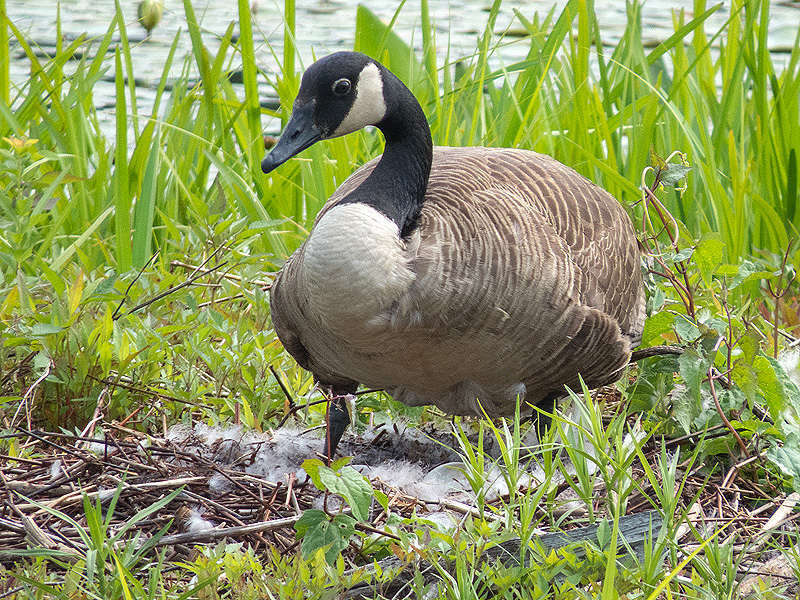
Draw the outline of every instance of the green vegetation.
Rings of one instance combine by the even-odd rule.
[[[167,566],[164,552],[109,524],[114,509],[85,500],[85,554],[67,557],[41,547],[0,575],[0,595],[19,586],[18,598],[267,598],[328,597],[335,588],[364,576],[345,569],[391,554],[452,563],[442,574],[441,597],[622,598],[736,598],[741,564],[771,547],[788,558],[798,576],[797,532],[754,539],[727,527],[731,516],[681,534],[694,539],[688,551],[675,543],[678,528],[708,490],[748,489],[748,508],[800,488],[800,392],[776,357],[798,336],[800,259],[797,161],[800,143],[800,30],[784,70],[776,69],[766,43],[770,4],[767,0],[733,0],[723,28],[707,32],[705,21],[721,7],[697,0],[692,15],[674,14],[674,35],[653,49],[643,46],[638,2],[628,4],[628,24],[618,46],[606,48],[591,3],[570,0],[562,12],[539,16],[516,12],[523,37],[508,37],[494,30],[501,0],[494,1],[472,56],[451,56],[433,36],[427,2],[422,1],[422,53],[416,53],[363,6],[356,13],[356,48],[382,60],[412,88],[427,112],[436,144],[516,146],[548,153],[599,183],[629,207],[647,254],[649,316],[643,345],[678,343],[688,348],[680,358],[647,358],[603,403],[611,422],[586,395],[572,398],[586,417],[577,428],[558,418],[552,436],[535,454],[545,481],[487,506],[481,492],[491,459],[455,431],[480,508],[494,518],[467,517],[457,535],[429,528],[423,517],[389,518],[382,534],[368,527],[365,504],[387,500],[346,465],[307,465],[315,484],[347,498],[352,515],[307,512],[297,530],[306,535],[297,554],[259,553],[237,544],[206,547],[191,563]],[[120,7],[103,37],[59,40],[54,55],[43,59],[29,39],[6,17],[0,24],[0,395],[0,453],[8,463],[33,456],[17,426],[78,433],[97,415],[148,433],[174,423],[239,423],[262,431],[277,426],[286,409],[285,385],[298,402],[318,398],[310,378],[284,352],[271,329],[266,293],[270,275],[305,237],[324,201],[355,168],[382,151],[380,135],[366,131],[318,144],[268,177],[261,173],[263,116],[286,118],[299,83],[294,46],[294,1],[287,0],[283,70],[275,75],[258,72],[248,1],[239,0],[239,38],[232,23],[212,54],[190,0],[183,3],[193,53],[178,58],[174,39],[150,114],[138,113],[130,43]],[[555,498],[557,474],[567,473],[566,455],[573,462],[567,480],[591,522],[623,515],[635,504],[660,510],[665,523],[635,567],[612,559],[623,544],[612,526],[580,560],[574,554],[544,555],[534,565],[500,568],[480,560],[480,550],[512,535],[529,542],[537,525],[554,530],[567,524]],[[509,490],[523,477],[518,426],[463,423],[499,437]],[[116,76],[116,137],[109,140],[100,129],[92,90],[104,72]],[[31,63],[30,78],[16,86],[9,81],[9,39],[15,41]],[[280,101],[281,113],[259,108],[257,82],[266,78]],[[527,59],[498,67],[497,50],[508,43],[524,45]],[[373,414],[403,410],[376,393],[363,398]],[[669,440],[692,433],[691,445],[677,453]],[[174,82],[166,77],[174,61],[183,61],[182,75]],[[306,410],[310,424],[324,420],[318,404]],[[233,69],[242,69],[244,93],[230,81]],[[422,595],[422,579],[413,580],[411,590]],[[422,420],[437,418],[428,410],[414,414]]]

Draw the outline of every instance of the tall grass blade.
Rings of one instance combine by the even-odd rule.
[[[356,13],[356,40],[355,49],[368,55],[386,64],[398,78],[414,91],[423,107],[431,96],[431,62],[429,57],[425,68],[418,59],[412,47],[403,40],[392,28],[405,4],[403,0],[398,7],[389,23],[385,24],[376,14],[363,4],[358,6]],[[433,77],[436,77],[435,56],[433,56]]]
[[[116,250],[117,266],[120,272],[124,272],[130,269],[132,265],[131,234],[131,227],[130,216],[131,204],[128,169],[127,142],[127,133],[128,125],[124,78],[120,48],[115,49],[116,83],[116,141],[114,187]]]
[[[196,66],[199,70],[203,95],[203,110],[200,124],[202,131],[195,132],[207,140],[213,139],[213,123],[215,87],[211,75],[211,67],[207,50],[203,44],[199,24],[191,0],[183,0],[184,10],[191,41],[193,54]],[[197,188],[203,189],[208,179],[208,172],[209,164],[202,153],[198,157],[197,178],[195,182]]]
[[[247,157],[254,184],[260,198],[263,195],[262,183],[264,179],[260,165],[265,150],[262,136],[261,115],[257,78],[257,71],[254,48],[250,6],[248,0],[238,0],[240,35],[240,49],[242,56],[243,81],[245,92],[244,100],[249,136],[245,141],[244,152]]]
[[[10,76],[10,52],[7,22],[6,0],[0,0],[0,98],[6,104],[10,104],[10,89],[11,85]]]
[[[134,189],[139,190],[142,184],[145,170],[149,160],[149,155],[153,148],[153,137],[159,123],[158,116],[163,95],[165,90],[179,40],[179,33],[177,33],[168,53],[153,103],[153,107],[150,116],[141,132],[137,137],[136,144],[129,161],[129,176],[132,180]]]
[[[135,75],[131,53],[130,43],[127,34],[127,28],[121,7],[120,0],[115,0],[116,16],[119,26],[118,31],[119,31],[122,56],[125,62],[125,68],[130,96],[130,111],[132,119],[134,135],[138,135],[138,103],[137,103]]]
[[[132,255],[133,267],[137,269],[143,268],[149,259],[152,251],[153,227],[161,152],[160,145],[160,134],[156,132],[155,139],[151,148],[149,158],[142,182],[141,193],[135,206],[133,227],[132,246]]]
[[[297,51],[295,39],[296,23],[296,13],[295,0],[284,0],[284,32],[283,55],[283,76],[290,89],[296,90],[298,86],[298,81],[296,72],[295,61]],[[289,119],[287,114],[284,119],[284,123]]]
[[[429,4],[428,0],[421,0],[421,23],[423,39],[423,59],[430,88],[437,93],[433,95],[438,95],[439,86],[438,75],[438,70],[436,58],[436,45],[434,35],[434,28],[431,22],[430,15]]]
[[[798,176],[797,153],[796,148],[791,148],[789,152],[789,158],[787,166],[787,179],[785,199],[787,217],[789,222],[792,223],[796,231],[800,230],[800,223],[796,221],[797,211],[798,187]]]

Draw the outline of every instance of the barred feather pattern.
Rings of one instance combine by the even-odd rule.
[[[407,405],[435,404],[448,414],[513,415],[519,396],[532,404],[566,385],[579,390],[579,374],[591,389],[617,380],[641,338],[645,315],[639,251],[630,219],[616,199],[568,167],[544,155],[516,149],[434,147],[431,173],[421,214],[413,233],[401,240],[397,226],[365,204],[342,203],[366,178],[376,161],[363,166],[339,187],[320,213],[309,239],[291,256],[277,278],[271,292],[272,317],[277,334],[292,355],[326,385],[354,386],[356,382],[385,389]]]

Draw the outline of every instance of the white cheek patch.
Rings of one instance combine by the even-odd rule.
[[[386,111],[386,106],[383,93],[383,83],[379,68],[375,63],[368,63],[361,72],[355,87],[356,98],[348,113],[331,137],[338,137],[358,130],[370,125],[376,125],[384,118]]]

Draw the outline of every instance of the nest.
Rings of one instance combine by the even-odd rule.
[[[18,430],[17,436],[24,442],[26,458],[3,456],[0,471],[3,505],[0,515],[0,562],[8,564],[19,559],[20,552],[34,547],[52,550],[67,561],[82,560],[88,550],[78,528],[87,528],[87,513],[100,507],[112,533],[128,528],[138,544],[151,543],[153,552],[167,548],[167,562],[190,561],[197,553],[196,545],[228,541],[243,542],[256,551],[292,552],[298,546],[294,526],[307,508],[338,509],[337,499],[316,489],[302,470],[302,462],[322,448],[319,434],[291,427],[264,434],[239,428],[175,427],[159,438],[112,424],[103,425],[103,439],[77,437],[61,433]],[[447,436],[413,429],[384,428],[342,440],[341,453],[360,457],[364,464],[356,465],[389,499],[389,512],[408,518],[414,514],[455,527],[466,514],[497,518],[488,512],[481,515],[470,501],[471,494],[456,468],[448,467],[459,455],[444,442]],[[729,477],[720,485],[709,485],[704,475],[687,473],[683,493],[688,508],[685,527],[677,531],[677,539],[688,553],[698,540],[688,525],[702,532],[733,525],[721,538],[748,555],[741,577],[767,572],[794,586],[797,582],[784,558],[763,551],[783,535],[796,536],[797,494],[766,499],[763,491],[741,487]],[[651,511],[653,492],[645,487],[628,501],[628,513]],[[379,532],[388,516],[379,506],[367,526]],[[487,495],[489,504],[508,500],[507,490],[497,489]],[[631,475],[643,482],[647,478],[636,465]],[[597,490],[597,509],[601,509],[605,490]],[[652,539],[654,531],[647,531],[642,536]],[[653,463],[660,450],[652,448]]]

